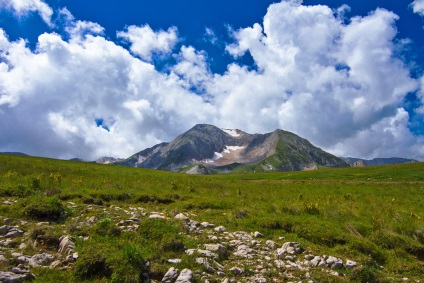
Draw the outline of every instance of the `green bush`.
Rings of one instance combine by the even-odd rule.
[[[112,275],[112,271],[109,265],[106,261],[107,257],[103,254],[96,248],[91,248],[93,249],[87,250],[81,254],[76,262],[74,271],[77,278],[84,279],[101,278],[105,277],[108,278]]]
[[[96,233],[101,236],[118,236],[121,234],[121,230],[117,227],[116,226],[112,220],[108,219],[104,219],[96,223],[94,228],[95,232]]]
[[[54,197],[49,197],[45,198],[39,197],[36,197],[25,200],[24,214],[28,217],[39,220],[51,220],[55,221],[57,220],[66,218],[67,214],[66,209],[62,204],[58,198]]]

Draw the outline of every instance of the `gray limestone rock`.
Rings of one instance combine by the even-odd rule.
[[[242,268],[238,267],[234,267],[230,269],[230,272],[235,276],[240,275],[244,273],[244,270]]]
[[[175,281],[177,279],[178,275],[178,269],[174,268],[176,267],[171,267],[164,276],[162,280],[163,283],[171,283]]]
[[[349,260],[347,260],[345,266],[347,267],[345,268],[351,269],[357,266],[357,262]]]
[[[70,254],[74,251],[75,247],[75,243],[71,240],[69,236],[62,236],[60,239],[59,247],[58,251],[59,253]]]
[[[287,242],[283,244],[282,248],[278,249],[277,250],[277,257],[280,258],[285,254],[295,255],[301,253],[302,251],[302,249],[299,243],[295,242]]]
[[[218,254],[219,255],[223,255],[227,253],[227,249],[221,244],[205,244],[204,246],[206,250],[214,252]]]
[[[37,254],[31,257],[28,264],[30,265],[28,266],[35,268],[33,267],[46,266],[48,265],[55,260],[53,256],[49,254],[44,253],[42,254]]]
[[[35,278],[33,274],[29,273],[25,274],[18,274],[11,272],[6,272],[0,271],[0,282],[9,283],[21,282]]]
[[[227,229],[223,226],[219,226],[215,228],[214,227],[214,231],[218,232],[219,233],[225,232],[226,230]]]
[[[267,240],[266,242],[266,246],[272,250],[274,250],[278,248],[278,246],[275,242],[271,240]]]
[[[175,282],[178,283],[190,283],[193,278],[193,272],[189,269],[183,269],[180,274],[176,280]]]

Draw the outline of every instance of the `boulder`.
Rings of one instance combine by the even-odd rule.
[[[183,269],[180,274],[177,278],[175,282],[176,283],[191,283],[191,281],[193,278],[193,272],[189,269]]]
[[[30,265],[28,266],[35,268],[35,267],[46,266],[53,262],[54,261],[54,257],[52,255],[45,253],[41,254],[37,254],[31,257],[28,264]]]
[[[171,283],[173,282],[177,279],[178,275],[178,269],[174,268],[176,267],[171,267],[166,273],[163,278],[162,281],[164,283]]]
[[[272,250],[274,250],[278,248],[278,246],[275,242],[271,240],[267,240],[266,242],[266,246]]]
[[[277,257],[281,257],[285,254],[295,255],[301,253],[302,251],[302,249],[299,243],[295,242],[287,242],[283,244],[282,248],[278,249],[277,252]]]
[[[60,239],[59,247],[58,251],[59,253],[68,254],[68,255],[72,253],[74,253],[73,252],[75,248],[75,243],[71,240],[69,236],[62,236]]]
[[[219,244],[205,244],[204,246],[206,250],[217,253],[219,255],[225,255],[227,253],[227,249],[223,245]]]
[[[357,262],[349,260],[347,260],[345,266],[347,267],[345,268],[351,269],[357,266]]]
[[[219,226],[215,228],[214,229],[215,232],[221,233],[226,231],[226,228],[223,226]]]
[[[35,278],[33,274],[29,273],[23,274],[17,274],[13,272],[6,272],[0,271],[0,282],[9,283],[22,282],[27,280],[31,280]]]

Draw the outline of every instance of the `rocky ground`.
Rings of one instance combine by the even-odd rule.
[[[282,237],[276,242],[266,238],[260,231],[231,231],[216,223],[203,222],[193,214],[161,212],[152,212],[140,207],[99,206],[82,204],[78,205],[69,201],[69,206],[80,212],[79,216],[72,217],[67,221],[72,221],[76,227],[84,227],[92,225],[99,221],[97,214],[107,215],[123,233],[135,233],[143,221],[148,218],[154,218],[163,221],[179,220],[186,226],[187,236],[205,240],[197,248],[185,250],[185,254],[192,256],[199,268],[187,268],[179,270],[175,267],[171,267],[163,277],[162,282],[297,282],[318,282],[313,275],[319,273],[326,273],[331,276],[343,278],[345,270],[360,268],[357,263],[348,259],[326,255],[316,254],[312,251],[304,248],[298,243]],[[32,269],[45,268],[64,270],[71,268],[79,257],[76,248],[74,239],[65,233],[64,225],[45,222],[33,222],[1,217],[0,238],[0,282],[21,282],[35,278]],[[37,236],[34,231],[38,231],[43,227],[53,227],[64,232],[62,236],[57,238],[47,238],[41,233]],[[169,258],[168,263],[178,265],[184,264],[180,258]],[[3,199],[1,205],[11,205],[14,201],[10,199]],[[159,282],[147,278],[145,282]]]

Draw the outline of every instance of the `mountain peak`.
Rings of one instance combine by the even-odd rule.
[[[175,171],[179,171],[188,166],[200,165],[199,169],[205,167],[221,172],[229,172],[235,170],[260,171],[287,171],[316,169],[320,166],[337,167],[348,167],[346,162],[314,146],[308,141],[290,132],[278,129],[271,133],[263,134],[249,134],[237,129],[221,129],[215,126],[206,124],[198,124],[169,143],[164,143],[138,153],[126,160],[116,164],[139,167]]]

